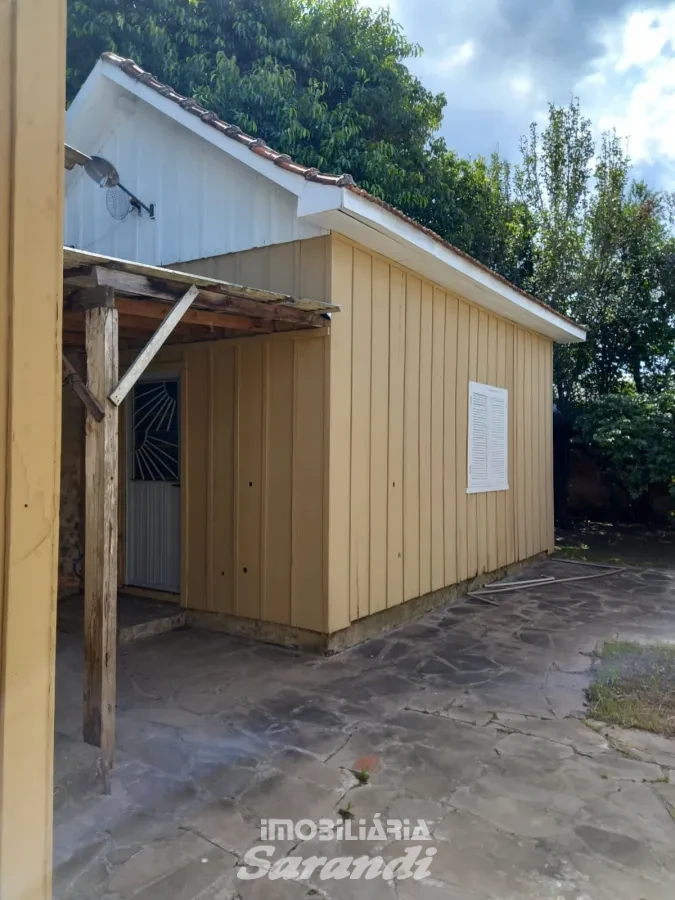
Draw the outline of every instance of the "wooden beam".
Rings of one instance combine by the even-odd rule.
[[[85,315],[86,329],[87,379],[90,390],[105,411],[105,417],[99,422],[87,417],[85,445],[85,603],[84,740],[101,748],[108,767],[113,764],[115,743],[117,613],[118,480],[118,409],[106,399],[118,380],[118,312],[113,307],[89,308]]]
[[[275,320],[295,323],[300,327],[325,327],[326,321],[320,313],[301,308],[292,302],[292,298],[283,295],[285,299],[261,301],[256,295],[266,293],[232,285],[232,292],[223,288],[221,293],[214,284],[212,288],[199,287],[199,296],[195,307],[248,316],[265,320]],[[183,287],[176,285],[172,288],[160,280],[133,273],[95,265],[90,271],[64,272],[64,282],[73,286],[84,286],[95,284],[112,287],[118,294],[176,302]],[[321,307],[328,311],[340,308],[324,304]],[[190,276],[185,273],[180,273],[187,280]],[[167,273],[167,278],[178,273]],[[195,282],[200,280],[195,275]]]
[[[156,330],[157,324],[157,320],[148,319],[139,317],[130,317],[125,314],[120,313],[119,318],[119,325],[118,329],[120,334],[125,330],[134,332],[139,338],[147,340],[150,334]],[[64,332],[69,331],[75,333],[80,332],[84,337],[85,329],[85,321],[83,313],[76,311],[66,310],[63,314],[63,326]]]
[[[81,401],[90,415],[98,422],[102,420],[105,414],[103,407],[101,406],[86,385],[81,377],[67,357],[63,355],[62,365],[63,365],[64,380],[68,382],[76,395]]]
[[[114,289],[108,286],[95,286],[88,288],[84,288],[77,291],[68,298],[68,304],[71,309],[76,310],[84,310],[92,308],[103,307],[113,308],[115,304],[115,294]]]
[[[134,362],[129,368],[117,386],[109,395],[109,400],[118,407],[140,377],[199,293],[199,289],[193,284],[188,290],[163,321]]]
[[[186,311],[181,320],[181,324],[206,326],[218,328],[226,328],[264,333],[270,330],[269,324],[263,321],[246,316],[207,310],[196,309],[192,307]],[[143,319],[163,320],[173,307],[164,301],[116,297],[115,304],[120,314],[136,317]]]
[[[123,339],[128,339],[134,341],[134,346],[137,352],[144,347],[150,337],[157,327],[157,320],[129,317],[125,315],[119,315],[118,326],[119,345],[121,349]],[[73,312],[65,312],[63,318],[63,330],[62,335],[64,345],[75,346],[84,350],[85,344],[85,328],[84,315]],[[174,343],[178,338],[182,340],[191,338],[198,339],[216,340],[224,338],[231,332],[226,329],[210,329],[200,326],[193,326],[184,325],[181,321],[170,337],[167,343]],[[274,330],[279,330],[278,325]]]

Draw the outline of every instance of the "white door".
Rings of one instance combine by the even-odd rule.
[[[128,407],[126,574],[126,582],[130,585],[176,593],[180,591],[180,385],[177,377],[148,378],[138,382],[133,389]]]

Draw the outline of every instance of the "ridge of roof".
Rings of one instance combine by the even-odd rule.
[[[351,174],[329,174],[312,167],[305,166],[295,161],[287,154],[281,153],[268,146],[264,140],[247,134],[238,126],[225,122],[213,111],[206,109],[193,99],[179,93],[142,68],[133,60],[122,57],[108,50],[101,55],[102,60],[115,66],[131,78],[170,100],[229,138],[248,148],[252,152],[291,173],[303,177],[308,181],[323,185],[344,188],[383,209],[421,232],[450,251],[457,254],[516,292],[575,327],[586,330],[586,326],[580,324],[530,293],[519,287],[500,274],[451,243],[432,230],[381,198],[358,186]]]

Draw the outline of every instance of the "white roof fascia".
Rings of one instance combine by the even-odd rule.
[[[310,217],[316,223],[348,237],[411,268],[416,272],[497,314],[561,343],[583,342],[587,338],[585,329],[567,320],[509,285],[479,265],[377,204],[347,189],[307,183],[298,201],[298,215]]]

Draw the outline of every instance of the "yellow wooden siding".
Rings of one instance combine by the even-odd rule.
[[[431,589],[431,422],[432,358],[433,292],[431,284],[423,283],[422,290],[420,325],[419,390],[419,527],[420,585],[419,594],[428,593]]]
[[[324,496],[325,459],[324,444],[325,437],[324,422],[325,410],[326,338],[321,338],[294,341],[294,395],[293,440],[292,519],[293,540],[291,557],[292,591],[291,625],[317,631],[324,631],[326,619],[324,583]],[[276,453],[277,435],[270,435],[266,445],[268,453]],[[275,522],[275,528],[283,527],[283,523]]]
[[[411,275],[406,278],[405,319],[404,409],[403,486],[403,498],[404,538],[403,547],[404,601],[420,595],[420,484],[419,423],[421,306],[421,284],[420,279]],[[355,295],[353,299],[354,307],[358,305],[360,298]]]
[[[456,442],[456,411],[457,403],[456,390],[458,355],[457,350],[458,316],[458,302],[456,298],[440,292],[439,300],[445,299],[445,312],[443,379],[444,405],[443,410],[443,446],[441,454],[443,466],[443,521],[444,543],[444,580],[446,584],[458,582],[458,528],[460,511],[457,490],[457,467],[460,465]]]
[[[0,599],[0,896],[5,900],[46,900],[51,896],[54,723],[54,673],[60,465],[63,166],[66,4],[63,0],[24,0],[0,3],[0,262]]]
[[[178,269],[260,289],[286,293],[297,298],[307,298],[328,302],[330,290],[330,259],[331,245],[329,236],[290,242],[175,264]]]
[[[445,418],[444,399],[446,296],[436,289],[433,295],[433,326],[431,402],[431,490],[430,494],[431,508],[431,589],[436,590],[445,585],[444,480],[444,422]]]
[[[265,459],[265,504],[264,527],[265,565],[263,576],[263,607],[265,620],[282,624],[292,622],[292,582],[289,561],[292,552],[293,534],[290,528],[280,528],[278,524],[292,522],[293,482],[294,390],[295,376],[293,341],[278,341],[266,343],[266,429],[268,440],[274,440],[273,452],[267,452]]]
[[[338,241],[333,248],[332,264],[336,272],[350,281],[340,285],[336,292],[342,305],[340,313],[332,318],[329,346],[329,383],[330,413],[328,429],[328,502],[329,506],[328,525],[327,593],[330,600],[328,607],[328,631],[332,632],[348,625],[351,620],[350,534],[351,520],[351,498],[347,496],[351,489],[352,341],[352,304],[353,252],[351,246]]]
[[[457,575],[457,582],[465,580],[469,574],[468,548],[469,542],[469,517],[468,510],[470,496],[466,494],[466,482],[468,443],[468,382],[473,377],[469,372],[469,356],[470,308],[466,303],[457,300],[458,311],[455,348],[446,347],[446,352],[450,354],[455,353],[456,361],[455,394],[456,402],[454,432],[455,430],[455,466],[454,471],[456,491],[455,496],[457,525],[456,529]],[[446,459],[451,445],[443,452]],[[452,516],[453,512],[450,508],[445,515]]]
[[[326,596],[329,573],[325,552],[328,524],[325,517],[328,373],[327,336],[304,333],[251,338],[165,349],[162,359],[181,356],[187,393],[184,445],[188,460],[184,492],[183,539],[185,545],[182,602],[191,608],[240,616],[318,631],[327,630]],[[326,301],[330,298],[330,240],[328,236],[180,263],[176,268],[236,283]],[[339,323],[350,327],[348,314]]]
[[[371,329],[372,341],[371,376],[370,469],[370,607],[372,613],[386,608],[387,588],[387,530],[378,524],[388,519],[388,486],[387,467],[378,462],[388,457],[389,384],[389,332],[390,298],[389,267],[382,259],[374,259],[373,272]],[[385,327],[378,327],[381,321],[385,322]]]
[[[372,257],[368,254],[355,250],[353,260],[353,290],[360,302],[354,305],[352,313],[352,372],[351,387],[352,399],[351,438],[351,466],[350,489],[352,513],[350,535],[350,591],[352,620],[368,615],[370,590],[370,446],[371,398],[370,392],[371,376],[372,324]]]
[[[385,601],[387,607],[398,605],[404,599],[403,560],[403,476],[405,339],[405,275],[401,270],[390,267],[390,293],[388,329],[389,348],[388,365],[388,391],[387,468],[387,525],[382,531],[386,533],[387,553],[387,579]],[[340,397],[332,396],[331,415]],[[331,473],[335,461],[331,460]]]
[[[183,554],[182,603],[189,608],[261,620],[318,631],[326,630],[324,571],[325,381],[327,335],[306,332],[165,348],[153,369],[180,366],[183,387],[182,468],[182,530]]]
[[[361,617],[552,548],[552,457],[551,342],[467,302],[344,239],[332,237],[332,300],[342,308],[333,318],[330,340],[330,397],[328,501],[328,629],[334,631]],[[509,390],[509,491],[467,494],[468,383],[473,379]]]
[[[182,385],[183,401],[181,405],[182,417],[182,451],[185,455],[183,471],[187,480],[187,489],[182,493],[185,549],[183,555],[187,568],[183,582],[185,588],[184,601],[187,605],[195,607],[202,604],[207,596],[207,520],[209,484],[208,453],[210,394],[208,387],[213,366],[208,364],[212,359],[211,353],[202,348],[196,352],[191,348],[185,350]]]

